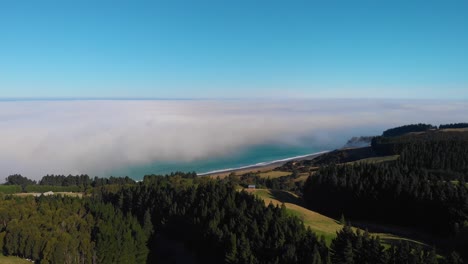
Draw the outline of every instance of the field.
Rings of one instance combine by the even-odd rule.
[[[25,191],[28,193],[42,193],[50,191],[55,192],[79,192],[81,187],[77,186],[59,186],[37,185],[29,185],[25,187]],[[23,191],[21,186],[19,185],[2,185],[4,184],[0,185],[0,193],[7,194],[22,193]]]
[[[22,190],[21,186],[17,185],[0,185],[0,193],[7,194],[11,194],[15,193],[22,192]]]
[[[51,191],[55,193],[56,192],[78,192],[80,191],[80,187],[78,186],[59,186],[39,185],[29,185],[27,186],[26,187],[26,191],[29,192],[37,192],[41,193]]]
[[[309,173],[301,173],[298,178],[294,179],[294,182],[306,181],[309,176],[310,176]],[[311,172],[312,176],[314,173],[315,172]]]
[[[447,128],[445,129],[441,129],[438,131],[445,132],[467,132],[468,130],[468,128]]]
[[[247,192],[251,192],[264,200],[267,205],[271,203],[274,205],[280,205],[284,203],[288,212],[292,215],[296,216],[303,221],[306,226],[311,228],[318,236],[324,236],[327,244],[330,244],[332,239],[336,236],[336,232],[343,227],[337,220],[307,209],[303,207],[302,200],[297,195],[284,191],[278,191],[266,189],[258,189],[254,190],[246,190]],[[386,246],[400,240],[405,240],[412,243],[416,243],[424,246],[424,244],[415,240],[410,239],[388,233],[370,233],[373,235],[378,235]]]
[[[259,173],[259,176],[263,178],[269,178],[274,179],[272,178],[277,178],[290,175],[292,174],[291,172],[283,171],[277,171],[271,170],[273,171],[268,171]]]
[[[0,263],[5,264],[25,264],[32,263],[24,259],[18,258],[20,257],[9,256],[5,256],[1,254],[0,255]]]
[[[346,164],[363,163],[377,163],[391,161],[397,160],[399,157],[399,155],[390,155],[392,156],[375,157],[362,159],[355,161],[346,163]]]
[[[54,192],[53,196],[54,195],[59,195],[64,196],[77,197],[81,198],[83,197],[83,193],[75,192]],[[24,197],[27,196],[41,196],[42,194],[43,193],[38,193],[31,192],[27,193],[16,193],[12,195]]]
[[[272,178],[270,179],[291,175],[291,172],[283,171],[278,171],[272,170],[277,167],[274,165],[272,166],[258,167],[254,168],[244,169],[226,172],[217,173],[209,175],[208,176],[208,177],[213,178],[224,178],[228,176],[232,173],[234,173],[237,175],[241,175],[249,173],[254,173],[259,175],[260,177],[265,178]]]
[[[206,176],[214,179],[218,178],[218,177],[222,179],[228,176],[232,173],[237,174],[235,175],[240,175],[248,173],[261,173],[271,171],[279,166],[278,164],[270,164],[272,165],[248,168],[242,169],[237,169],[224,172],[215,173],[211,174],[207,174]]]

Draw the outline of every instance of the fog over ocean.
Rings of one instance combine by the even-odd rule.
[[[406,124],[423,122],[438,125],[442,123],[467,122],[468,101],[432,100],[336,99],[284,100],[130,100],[0,100],[0,172],[3,177],[16,173],[38,180],[45,174],[88,174],[92,176],[130,176],[138,180],[148,173],[166,173],[177,170],[203,172],[232,168],[308,154],[340,147],[352,136],[366,136],[380,134],[383,129]]]

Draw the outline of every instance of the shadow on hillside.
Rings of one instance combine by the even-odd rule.
[[[381,237],[381,242],[388,245],[394,245],[399,243],[404,237],[409,244],[418,245],[427,250],[431,250],[433,245],[441,245],[441,241],[440,238],[436,238],[425,233],[412,229],[397,226],[387,225],[379,225],[379,224],[361,221],[355,221],[351,220],[350,222],[352,226],[363,230],[367,230],[372,233],[383,233]],[[291,203],[305,208],[305,205],[302,199],[289,192],[280,190],[269,190],[271,194],[271,198],[275,199],[282,203]],[[332,218],[336,224],[340,222]]]
[[[290,203],[295,204],[299,206],[304,206],[302,199],[288,192],[279,190],[270,190],[272,197],[273,198],[283,203]]]
[[[372,233],[383,233],[390,234],[396,237],[393,238],[389,237],[381,237],[381,242],[389,245],[393,245],[398,244],[402,239],[400,238],[407,238],[405,240],[410,244],[417,245],[421,246],[423,249],[428,250],[432,249],[432,245],[442,245],[447,242],[445,239],[434,236],[419,230],[412,229],[410,228],[385,224],[380,224],[368,222],[360,221],[351,221],[352,225],[359,228],[363,230],[367,230]]]

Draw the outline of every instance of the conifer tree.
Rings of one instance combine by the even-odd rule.
[[[314,246],[313,255],[313,257],[312,264],[322,264],[322,260],[318,249],[317,250],[317,246]]]

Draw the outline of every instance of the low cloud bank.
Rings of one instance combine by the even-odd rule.
[[[30,101],[0,102],[0,179],[16,172],[36,180],[47,174],[79,174],[102,175],[120,168],[174,160],[191,161],[228,155],[253,145],[273,143],[290,144],[303,144],[305,139],[310,144],[343,144],[348,138],[343,137],[375,134],[386,128],[410,123],[423,122],[435,124],[467,121],[468,103],[464,101],[329,100],[280,100],[166,101]]]

